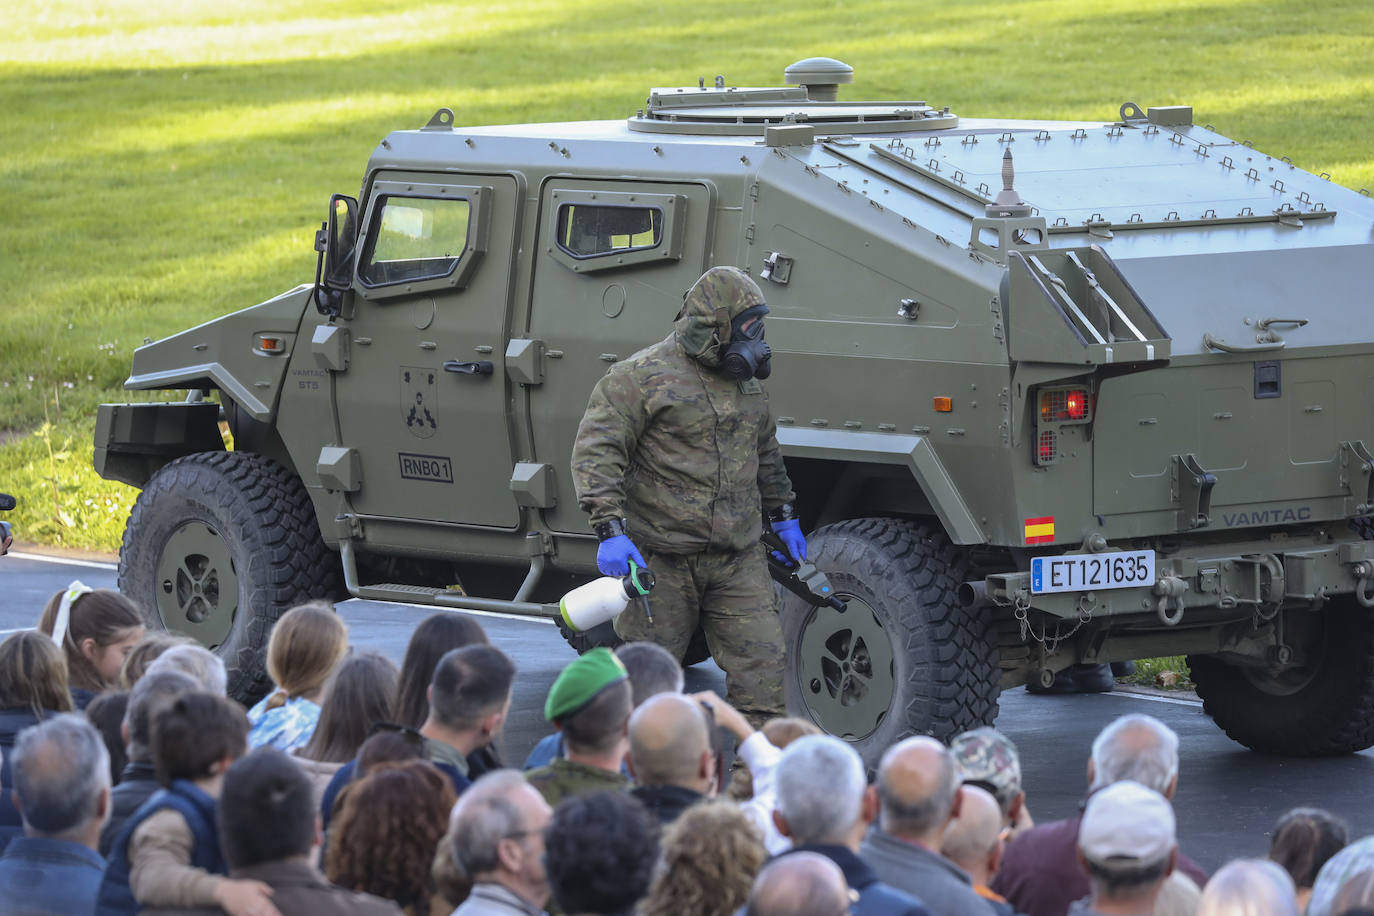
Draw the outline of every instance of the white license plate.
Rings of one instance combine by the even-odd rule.
[[[1134,551],[1040,557],[1033,558],[1031,570],[1031,590],[1033,594],[1124,588],[1139,586],[1153,586],[1155,579],[1155,550],[1139,550]]]

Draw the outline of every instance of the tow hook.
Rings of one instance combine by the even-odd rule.
[[[1175,626],[1182,620],[1185,608],[1183,598],[1188,589],[1188,584],[1181,578],[1174,576],[1164,576],[1155,583],[1153,590],[1159,597],[1156,607],[1158,618],[1167,626]],[[1170,612],[1170,603],[1174,603],[1174,611]]]
[[[1354,564],[1352,571],[1356,579],[1354,593],[1355,597],[1359,604],[1367,608],[1374,608],[1374,588],[1371,588],[1371,579],[1374,579],[1374,564],[1369,561],[1364,561]]]

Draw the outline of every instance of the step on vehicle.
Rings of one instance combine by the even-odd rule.
[[[628,119],[552,124],[460,127],[444,108],[419,129],[391,132],[371,154],[357,198],[335,194],[319,237],[316,281],[137,350],[127,388],[189,391],[176,403],[102,405],[93,458],[100,474],[142,488],[125,533],[118,581],[158,626],[192,635],[224,656],[241,696],[265,689],[262,656],[270,625],[290,604],[322,593],[555,617],[557,596],[595,575],[596,542],[572,492],[569,451],[590,390],[611,364],[664,337],[687,289],[711,265],[743,266],[768,296],[772,406],[813,560],[840,600],[819,603],[782,591],[789,707],[874,756],[913,731],[945,736],[995,719],[1000,689],[1050,682],[1069,665],[1186,653],[1205,711],[1236,741],[1260,751],[1300,755],[1351,753],[1374,744],[1374,324],[1370,320],[1374,200],[1196,123],[1190,107],[1122,105],[1098,123],[971,119],[939,102],[840,100],[852,69],[823,57],[789,67],[782,88],[729,87],[722,78],[654,91]],[[604,634],[572,634],[583,649]]]

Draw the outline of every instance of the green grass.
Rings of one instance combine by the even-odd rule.
[[[0,58],[0,319],[0,428],[30,433],[61,408],[49,431],[52,453],[31,435],[0,447],[0,490],[15,491],[24,504],[13,516],[22,539],[114,548],[119,529],[85,504],[128,506],[128,489],[91,479],[89,445],[95,404],[117,398],[135,345],[264,299],[313,275],[312,236],[332,191],[355,192],[369,151],[391,128],[420,126],[442,105],[455,109],[458,125],[626,116],[640,106],[650,86],[689,84],[722,72],[732,85],[776,85],[786,64],[814,53],[841,57],[857,70],[845,98],[918,97],[968,115],[1110,120],[1121,102],[1194,105],[1197,120],[1354,188],[1374,183],[1374,6],[1363,0],[1296,3],[1286,0],[968,0],[959,4],[897,0],[788,0],[752,7],[719,0],[667,5],[639,0],[608,5],[590,0],[512,0],[487,4],[230,0],[206,5],[154,0],[50,0],[9,18]]]

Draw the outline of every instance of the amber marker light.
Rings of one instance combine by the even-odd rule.
[[[933,398],[933,407],[936,412],[952,412],[952,398],[945,396],[937,396]]]

